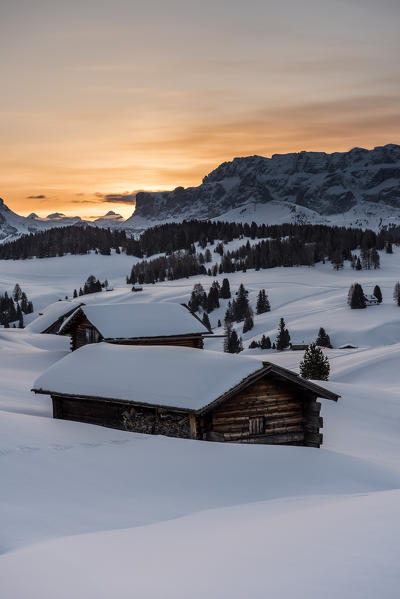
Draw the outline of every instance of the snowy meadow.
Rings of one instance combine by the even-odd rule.
[[[343,270],[335,271],[331,264],[241,272],[213,277],[201,276],[143,286],[141,293],[133,293],[125,281],[135,259],[124,254],[75,256],[0,262],[0,292],[11,291],[18,282],[34,304],[35,312],[26,318],[26,329],[0,329],[0,594],[3,599],[50,599],[130,597],[151,598],[289,598],[398,599],[400,582],[398,559],[400,551],[400,309],[392,300],[393,287],[400,277],[400,250],[395,246],[393,255],[381,252],[381,269],[353,271],[347,261]],[[329,335],[334,349],[325,350],[332,368],[326,387],[342,396],[337,403],[322,400],[324,442],[322,448],[223,444],[137,434],[52,418],[51,399],[30,393],[35,378],[69,353],[69,338],[35,333],[35,319],[50,305],[81,287],[90,274],[111,284],[114,290],[84,296],[85,303],[188,302],[194,284],[200,282],[207,291],[213,280],[228,276],[233,293],[243,282],[254,310],[259,289],[267,289],[272,311],[254,317],[254,328],[243,335],[244,353],[297,371],[304,352],[248,349],[248,344],[266,334],[274,341],[280,317],[284,318],[294,344],[312,343],[323,326]],[[377,283],[382,290],[383,304],[353,311],[346,305],[349,286],[357,280],[369,294]],[[221,333],[227,301],[209,315],[214,332]],[[207,340],[206,348],[222,352],[222,338]]]

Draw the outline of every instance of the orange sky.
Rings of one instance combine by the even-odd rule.
[[[239,155],[262,154],[307,150],[342,151],[355,146],[371,147],[400,141],[399,1],[383,0],[378,4],[370,0],[298,1],[235,0],[159,1],[97,0],[2,0],[0,11],[0,63],[2,78],[0,101],[0,195],[15,212],[44,215],[56,211],[93,217],[112,209],[128,217],[132,212],[132,195],[123,202],[110,202],[110,194],[121,195],[140,189],[169,189],[179,185],[195,185],[221,162]]]

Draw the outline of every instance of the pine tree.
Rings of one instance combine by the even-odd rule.
[[[231,323],[227,320],[225,327],[224,351],[228,353],[240,353],[243,349],[242,339],[238,337],[237,333],[233,328]]]
[[[370,262],[372,265],[374,269],[380,268],[380,257],[378,252],[376,248],[374,246],[370,251]]]
[[[73,298],[77,298],[78,296],[78,294],[76,289],[74,289],[73,296]]]
[[[392,242],[391,244],[391,242],[387,242],[386,247],[385,245],[385,250],[387,254],[393,254]]]
[[[20,300],[20,304],[22,312],[26,314],[28,313],[28,299],[25,293],[26,292],[22,292]]]
[[[227,299],[231,298],[231,294],[229,280],[226,278],[224,278],[220,290],[219,295],[221,299]]]
[[[276,340],[276,349],[280,351],[281,351],[289,347],[290,341],[290,336],[288,331],[286,328],[285,323],[283,318],[281,318],[280,321],[278,329],[278,334]]]
[[[260,290],[258,295],[256,307],[256,313],[259,314],[265,313],[270,311],[270,304],[265,289],[261,289],[263,290]]]
[[[265,336],[263,333],[260,344],[261,349],[271,349],[271,343],[270,338]]]
[[[201,283],[196,283],[193,288],[192,292],[191,297],[188,304],[190,309],[194,312],[198,311],[200,307],[206,310],[207,300],[207,296]]]
[[[234,308],[233,312],[235,321],[240,322],[244,320],[249,309],[248,295],[248,291],[245,289],[243,284],[240,284],[236,299],[233,304]]]
[[[359,257],[357,257],[356,263],[355,270],[362,270],[362,265]]]
[[[251,308],[249,307],[246,314],[244,321],[243,328],[243,335],[254,327],[253,314]]]
[[[364,293],[362,288],[359,283],[355,283],[350,286],[348,297],[348,303],[351,309],[362,309],[366,307],[366,302]]]
[[[373,294],[376,298],[377,299],[379,304],[382,303],[382,293],[380,287],[377,285],[375,285],[373,292]]]
[[[235,330],[236,329],[233,329],[229,339],[228,350],[229,353],[240,353],[243,349],[242,338],[238,336]]]
[[[320,347],[313,343],[308,348],[305,352],[302,362],[300,364],[300,373],[303,378],[317,380],[328,380],[330,369],[330,365],[327,357],[325,356]]]
[[[326,333],[325,329],[321,327],[319,330],[317,338],[315,342],[316,345],[322,347],[328,348],[332,348],[332,347],[329,335]]]
[[[229,345],[230,339],[232,332],[233,329],[231,321],[228,319],[226,319],[225,322],[224,330],[225,334],[224,339],[224,352],[229,353]]]
[[[210,330],[211,330],[211,324],[207,312],[204,312],[202,320],[203,324]]]
[[[24,329],[24,323],[22,311],[21,310],[18,320],[18,328],[22,329],[23,327]]]
[[[221,321],[219,318],[218,321],[217,326],[218,328],[222,326]]]
[[[398,281],[395,285],[393,293],[393,298],[397,306],[400,306],[400,284]]]
[[[255,349],[260,347],[260,343],[254,340],[252,341],[251,341],[249,345],[249,349]]]
[[[17,283],[14,288],[12,295],[13,298],[15,302],[19,302],[21,299],[22,295],[22,291],[20,285]]]

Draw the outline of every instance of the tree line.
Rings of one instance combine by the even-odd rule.
[[[122,251],[139,258],[148,258],[160,252],[169,256],[179,251],[185,254],[196,254],[195,243],[204,251],[203,260],[210,262],[210,248],[222,255],[224,254],[224,245],[235,239],[247,238],[264,241],[249,259],[249,248],[241,249],[240,261],[247,262],[246,268],[257,267],[264,268],[274,263],[278,266],[304,264],[311,264],[327,258],[334,263],[352,259],[351,251],[357,248],[364,250],[375,248],[379,250],[391,246],[393,235],[390,231],[382,231],[377,234],[370,230],[320,225],[285,224],[281,225],[264,225],[237,223],[192,220],[179,223],[170,223],[150,228],[143,232],[139,238],[129,237],[124,230],[113,230],[90,226],[75,226],[59,227],[22,236],[17,240],[0,245],[0,259],[25,259],[35,257],[41,258],[60,256],[67,254],[85,254],[91,251],[96,251],[104,255],[110,255],[112,248],[118,253]],[[286,256],[281,261],[275,254],[282,249]],[[269,258],[264,258],[268,248]],[[224,272],[229,272],[227,264]]]

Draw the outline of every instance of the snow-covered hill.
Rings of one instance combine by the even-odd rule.
[[[400,145],[390,144],[370,150],[358,148],[345,152],[329,154],[322,152],[305,152],[277,155],[267,158],[256,156],[237,158],[230,162],[225,162],[204,178],[200,186],[185,189],[181,186],[170,192],[143,192],[136,194],[136,212],[125,222],[125,226],[137,229],[163,222],[193,218],[203,219],[207,218],[275,224],[285,222],[327,223],[341,225],[377,228],[391,224],[399,225],[400,219]]]
[[[284,318],[294,341],[313,341],[320,326],[326,327],[335,348],[327,351],[331,365],[329,388],[342,395],[338,402],[322,402],[324,443],[321,449],[212,443],[137,434],[51,418],[51,400],[46,396],[34,396],[30,390],[36,377],[68,353],[68,338],[34,333],[34,328],[0,330],[0,531],[1,599],[66,599],[72,597],[91,599],[132,596],[150,599],[250,598],[349,599],[397,599],[399,586],[400,412],[399,375],[400,346],[399,309],[392,300],[392,288],[398,277],[400,253],[396,246],[393,254],[381,254],[381,269],[370,271],[334,270],[330,264],[232,273],[228,275],[233,293],[243,281],[253,308],[260,288],[268,290],[272,311],[255,317],[255,327],[244,336],[244,346],[264,333],[274,336],[280,316]],[[96,255],[0,262],[1,276],[0,292],[11,289],[17,280],[46,318],[46,305],[70,293],[90,275],[111,281],[115,290],[85,296],[86,303],[188,301],[194,283],[200,281],[207,290],[214,278],[205,276],[145,285],[141,293],[132,293],[124,278],[135,259],[115,252],[110,256]],[[347,288],[357,278],[367,292],[379,283],[383,293],[383,304],[358,311],[346,307]],[[297,370],[303,351],[244,350],[246,354]],[[214,327],[226,308],[224,304],[209,315]],[[207,341],[209,349],[221,351],[221,339]],[[355,349],[337,349],[343,343],[351,343]]]

